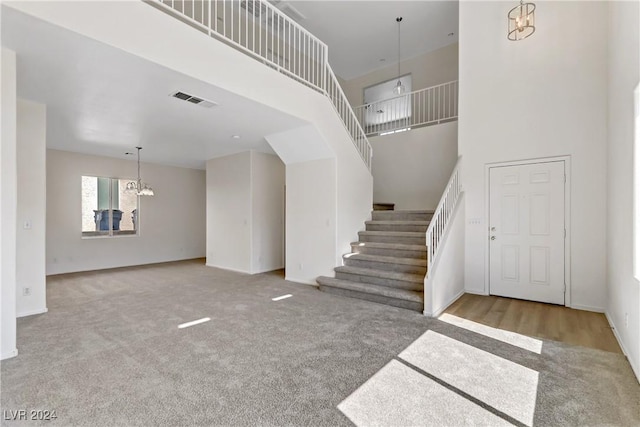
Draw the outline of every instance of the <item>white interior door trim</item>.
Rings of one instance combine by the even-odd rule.
[[[485,276],[484,281],[484,294],[489,296],[490,270],[490,262],[489,258],[490,248],[489,212],[490,206],[490,169],[496,167],[513,166],[552,162],[562,161],[564,164],[566,177],[565,186],[565,205],[564,218],[566,230],[564,262],[565,261],[564,277],[566,286],[565,299],[565,307],[572,307],[571,302],[571,195],[571,155],[561,156],[526,159],[511,161],[489,163],[485,164],[485,193],[484,202],[485,214],[484,229],[485,241],[484,250],[485,254],[484,265]]]

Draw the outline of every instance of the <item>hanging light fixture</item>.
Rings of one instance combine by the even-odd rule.
[[[137,151],[137,182],[131,181],[127,183],[125,190],[128,193],[134,193],[140,196],[153,196],[154,192],[152,188],[147,184],[141,181],[140,172],[140,151],[143,147],[136,147]]]
[[[405,92],[405,88],[401,81],[400,76],[400,62],[401,58],[400,51],[401,42],[400,35],[401,37],[400,28],[401,22],[403,18],[397,16],[396,21],[398,24],[398,80],[396,86],[394,87],[393,92],[396,95],[401,95]]]
[[[520,4],[509,11],[508,16],[508,39],[512,41],[518,41],[527,38],[535,32],[535,4],[531,3],[524,3],[523,0],[520,0]]]

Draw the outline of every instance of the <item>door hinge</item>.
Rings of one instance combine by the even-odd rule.
[[[567,177],[565,173],[564,175],[564,181],[566,184],[567,181]]]
[[[566,239],[567,234],[566,227],[564,230],[564,238]]]

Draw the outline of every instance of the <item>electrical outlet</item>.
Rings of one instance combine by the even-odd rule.
[[[29,296],[31,295],[31,291],[30,287],[23,287],[23,296]]]

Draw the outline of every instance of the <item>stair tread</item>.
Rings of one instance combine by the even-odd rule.
[[[415,225],[428,226],[430,223],[430,221],[422,221],[402,220],[370,220],[365,222],[365,224],[378,225]]]
[[[354,274],[364,276],[371,276],[394,280],[398,280],[416,283],[424,283],[424,275],[417,274],[373,269],[349,266],[341,266],[335,268],[335,271],[350,274]]]
[[[323,276],[320,276],[317,280],[320,285],[333,287],[382,296],[401,300],[417,302],[423,302],[423,292],[412,291],[376,285],[350,281]]]
[[[343,256],[346,259],[360,260],[367,261],[373,261],[382,263],[397,264],[417,266],[422,267],[426,267],[426,259],[403,257],[396,257],[376,255],[368,254],[350,253]]]
[[[408,237],[425,237],[426,233],[424,232],[410,232],[388,231],[359,231],[358,234],[367,235],[389,236]]]
[[[412,251],[422,251],[426,252],[426,245],[416,245],[396,243],[374,242],[352,242],[350,246],[367,247],[385,249],[409,250]]]
[[[401,213],[420,214],[422,213],[431,214],[435,213],[435,210],[392,210],[394,211],[389,211],[387,212]]]

